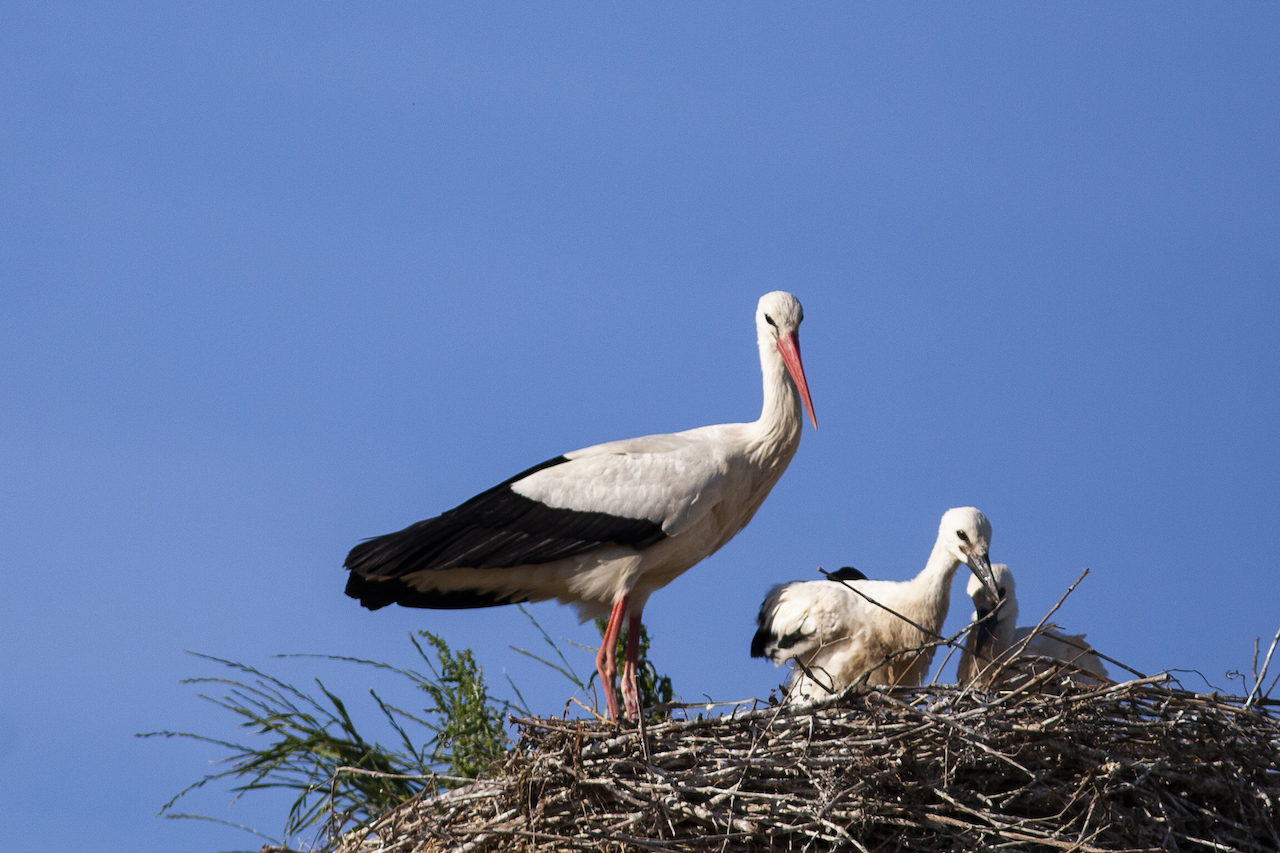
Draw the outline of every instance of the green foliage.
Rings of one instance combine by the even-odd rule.
[[[229,748],[228,768],[208,775],[178,794],[161,811],[171,817],[201,817],[173,813],[173,806],[182,796],[215,780],[235,779],[234,793],[280,788],[298,793],[285,820],[284,836],[287,840],[308,829],[327,830],[331,838],[352,823],[362,824],[415,795],[433,773],[447,767],[451,777],[444,784],[481,774],[505,755],[506,736],[502,718],[511,705],[489,698],[481,671],[468,649],[454,654],[442,638],[420,631],[434,653],[434,661],[415,636],[410,638],[430,674],[373,661],[339,656],[306,656],[351,662],[391,672],[407,679],[432,701],[419,715],[391,706],[370,689],[370,694],[399,738],[399,749],[368,741],[358,731],[343,702],[316,679],[322,698],[314,697],[274,677],[246,665],[198,654],[240,674],[237,678],[195,678],[183,683],[220,685],[227,691],[219,697],[200,695],[241,718],[241,727],[269,739],[264,745],[252,746],[185,732],[153,732],[141,737],[182,737]],[[405,726],[408,721],[425,727],[432,734],[423,745],[416,744]]]
[[[409,637],[426,671],[344,656],[280,655],[348,662],[382,670],[404,679],[428,696],[429,706],[412,713],[384,701],[372,688],[370,694],[399,741],[391,747],[366,739],[357,728],[344,702],[316,679],[316,696],[252,667],[215,657],[196,655],[231,670],[233,676],[185,679],[183,683],[218,686],[222,695],[199,695],[239,717],[241,727],[264,741],[235,743],[187,732],[153,732],[139,737],[185,738],[224,747],[231,752],[218,772],[210,773],[175,796],[160,811],[167,817],[229,822],[205,816],[175,813],[174,805],[188,793],[218,780],[232,780],[235,794],[281,788],[296,793],[284,825],[284,844],[307,831],[331,840],[350,828],[364,824],[416,795],[429,783],[449,787],[482,775],[505,757],[508,740],[503,720],[511,710],[531,715],[513,681],[517,704],[489,697],[481,670],[469,649],[454,653],[442,638],[424,631]],[[670,678],[659,676],[648,660],[649,638],[642,628],[638,680],[642,708],[673,700]],[[559,648],[528,612],[521,608],[557,656],[559,664],[521,649],[514,649],[554,669],[587,696],[591,681],[584,683]],[[620,660],[625,654],[625,636],[617,649]],[[410,730],[426,736],[422,743],[415,742]],[[282,844],[247,827],[238,827]]]
[[[440,723],[421,722],[434,730],[432,762],[449,766],[454,777],[475,778],[504,757],[507,741],[503,719],[510,707],[507,703],[497,704],[488,697],[481,668],[475,663],[470,648],[453,654],[443,639],[424,631],[420,634],[435,648],[440,667],[433,680],[414,675],[418,687],[430,696],[434,704],[426,712],[435,714]],[[425,659],[425,654],[415,638],[414,645]]]
[[[671,679],[667,676],[659,676],[654,665],[647,659],[650,643],[647,630],[642,624],[639,637],[637,683],[641,708],[652,708],[659,704],[673,702],[674,694]],[[560,673],[580,690],[585,698],[597,676],[594,667],[591,676],[584,682],[555,643],[533,616],[520,606],[521,612],[526,615],[558,658],[559,664],[518,647],[511,648]],[[616,660],[624,660],[627,636],[625,627],[615,648]],[[607,619],[596,619],[595,624],[602,638],[607,627]],[[573,645],[595,654],[597,649],[569,641]],[[523,703],[523,698],[513,682],[512,689]]]
[[[669,676],[659,675],[648,657],[650,642],[647,630],[643,624],[640,626],[637,674],[637,685],[641,710],[659,705],[672,702],[674,698],[673,686]],[[627,638],[630,620],[619,634],[615,651],[617,661],[625,661]],[[607,626],[607,619],[596,619],[595,624],[603,639]]]

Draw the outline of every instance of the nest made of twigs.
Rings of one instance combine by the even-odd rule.
[[[433,789],[339,842],[339,853],[454,851],[674,850],[678,851],[975,850],[1280,850],[1280,721],[1235,699],[1175,689],[1166,675],[1083,687],[1061,674],[986,693],[941,686],[848,692],[817,703],[758,707],[723,716],[669,721],[630,731],[591,721],[520,719],[521,739],[496,777],[441,794]]]

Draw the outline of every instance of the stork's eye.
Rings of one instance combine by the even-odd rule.
[[[764,317],[767,323],[777,329],[777,325],[773,319],[766,313]]]
[[[961,530],[957,530],[956,534],[959,539],[964,542],[969,542],[969,538],[965,532]]]

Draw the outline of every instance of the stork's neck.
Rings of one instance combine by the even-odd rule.
[[[776,456],[785,467],[798,446],[802,427],[802,404],[799,392],[788,372],[773,337],[762,335],[759,344],[763,381],[763,404],[760,418],[753,425],[762,442],[762,449],[767,456]]]
[[[940,629],[948,610],[952,581],[957,570],[962,563],[950,552],[941,538],[936,542],[924,569],[909,583],[916,588],[914,599],[921,603],[921,616],[930,628],[936,632]]]
[[[1017,599],[1009,596],[1002,604],[997,615],[997,624],[994,631],[996,646],[995,652],[999,653],[1012,646],[1016,632],[1018,613]]]

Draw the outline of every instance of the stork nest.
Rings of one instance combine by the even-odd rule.
[[[745,708],[729,715],[661,722],[628,732],[599,722],[521,719],[519,743],[493,777],[442,793],[430,788],[400,808],[338,841],[337,853],[416,853],[420,851],[766,851],[1157,850],[1280,851],[1280,721],[1233,698],[1187,692],[1165,676],[1080,687],[1058,670],[989,693],[942,686],[847,692],[817,703]]]

